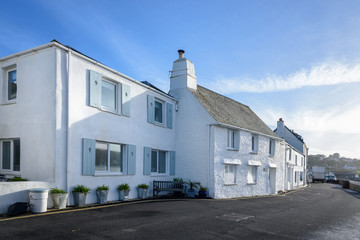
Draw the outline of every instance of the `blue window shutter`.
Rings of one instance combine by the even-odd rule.
[[[89,72],[90,78],[89,85],[90,93],[90,97],[89,95],[90,100],[89,102],[90,106],[96,107],[99,108],[101,107],[101,87],[102,75],[96,72],[90,70],[90,74]]]
[[[134,145],[128,145],[127,158],[127,174],[130,175],[135,175],[136,173],[136,146]]]
[[[129,116],[130,116],[131,95],[130,94],[130,86],[123,84],[122,85],[122,104],[121,111],[122,115]]]
[[[154,96],[148,95],[147,98],[147,119],[149,123],[154,123],[155,107],[155,100]]]
[[[175,175],[175,151],[170,151],[170,175]]]
[[[143,174],[146,175],[150,175],[151,173],[151,152],[153,150],[149,147],[144,147],[144,155],[143,170]]]
[[[96,141],[92,139],[89,139],[83,138],[83,147],[82,166],[82,174],[85,175],[94,175],[95,173],[95,154],[96,150],[95,145],[96,145]]]
[[[170,103],[166,103],[166,119],[167,117],[166,124],[167,128],[168,128],[172,129],[173,113],[173,105]]]

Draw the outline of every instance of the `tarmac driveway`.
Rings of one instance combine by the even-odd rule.
[[[344,191],[339,185],[325,184],[313,184],[311,187],[295,191],[286,195],[242,199],[222,200],[160,200],[122,205],[72,212],[68,212],[0,222],[0,239],[156,239],[360,239],[360,203],[359,194],[351,191]]]

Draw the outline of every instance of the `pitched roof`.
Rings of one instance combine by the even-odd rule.
[[[192,93],[203,106],[216,121],[220,123],[229,125],[268,135],[279,138],[254,112],[249,108],[249,107],[238,102],[198,85],[196,90],[191,90]]]

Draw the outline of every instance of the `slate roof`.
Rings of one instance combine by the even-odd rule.
[[[192,93],[196,98],[217,122],[241,128],[279,138],[277,134],[272,131],[249,107],[229,98],[207,89],[203,87],[198,85],[196,90],[191,90]]]

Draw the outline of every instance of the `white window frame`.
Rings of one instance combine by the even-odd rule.
[[[259,136],[257,135],[252,134],[251,137],[251,153],[253,154],[257,154],[258,152],[258,148]]]
[[[258,176],[258,166],[254,165],[248,165],[247,168],[248,166],[247,180],[247,184],[251,185],[252,184],[257,184]]]
[[[160,99],[155,97],[154,102],[154,122],[156,125],[165,126],[166,116],[166,112],[165,108],[166,102]],[[161,107],[162,115],[162,122],[160,122],[156,121],[156,109],[155,105],[156,107],[156,102],[158,102],[162,104],[162,109]]]
[[[19,174],[21,171],[21,142],[19,138],[14,138],[16,139],[0,139],[0,168],[1,172],[8,174]],[[10,142],[10,169],[3,169],[3,142]],[[14,142],[15,140],[19,140],[20,142],[20,171],[14,170]]]
[[[96,170],[96,152],[95,155],[95,175],[125,175],[127,171],[127,163],[126,159],[127,153],[126,155],[127,149],[127,145],[122,144],[118,143],[109,142],[101,141],[96,140],[96,143],[107,144],[107,164],[108,170],[106,171],[100,171]],[[121,147],[122,166],[123,167],[121,172],[111,172],[110,167],[110,149],[109,144],[120,145]],[[96,150],[96,144],[95,145],[95,152]]]
[[[2,68],[2,74],[3,80],[1,85],[2,85],[0,90],[1,90],[2,99],[1,100],[2,104],[12,104],[16,103],[18,96],[18,75],[17,66],[15,65],[12,65]],[[16,80],[17,84],[16,97],[13,99],[9,100],[9,73],[13,71],[16,71]]]
[[[120,87],[121,84],[118,83],[104,77],[102,77],[102,79],[101,86],[103,81],[104,81],[111,84],[115,86],[115,109],[110,108],[103,106],[102,95],[102,91],[101,94],[101,105],[100,109],[106,111],[117,113],[120,113],[120,109],[119,108],[120,104],[119,103],[119,99]],[[101,87],[101,92],[102,90],[102,85]]]
[[[224,185],[236,185],[237,173],[237,165],[235,164],[225,164],[224,167]],[[232,181],[228,181],[230,180],[230,169],[234,170],[233,171],[233,179]]]
[[[151,160],[150,169],[151,175],[161,176],[165,176],[169,175],[169,152],[164,150],[154,149],[152,149],[151,154]],[[159,173],[159,165],[160,161],[159,156],[160,156],[159,152],[165,152],[165,173]],[[157,170],[156,172],[152,172],[152,165],[151,167],[152,161],[152,152],[153,152],[156,151],[157,153]]]

